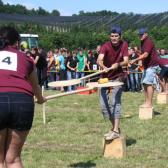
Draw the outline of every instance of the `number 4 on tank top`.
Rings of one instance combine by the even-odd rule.
[[[11,62],[11,58],[9,57],[7,57],[3,59],[2,62],[9,64],[13,63]]]
[[[10,52],[6,51],[0,51],[0,69],[7,70],[17,71],[17,54],[15,53]]]

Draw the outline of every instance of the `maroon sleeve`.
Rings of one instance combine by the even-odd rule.
[[[128,44],[125,40],[122,44],[121,49],[121,51],[116,61],[118,63],[122,61],[123,61],[123,59],[126,55],[128,58]]]
[[[128,56],[128,44],[129,43],[125,42],[123,44],[123,52],[122,50],[123,54],[122,53],[123,57],[126,56]]]
[[[106,52],[106,43],[103,45],[102,46],[100,50],[100,54],[104,54],[105,56]]]
[[[161,66],[168,65],[168,59],[166,58],[160,58],[159,61],[159,65]]]
[[[153,49],[153,45],[152,41],[148,40],[146,41],[145,42],[145,46],[144,44],[143,52],[151,53],[152,49]]]

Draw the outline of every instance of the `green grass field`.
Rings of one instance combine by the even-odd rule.
[[[74,95],[58,98],[50,101],[46,103],[46,125],[43,124],[42,105],[37,105],[35,115],[33,127],[24,146],[22,154],[23,161],[26,168],[105,168],[168,168],[168,105],[156,105],[156,94],[154,97],[154,105],[155,117],[151,120],[139,120],[138,113],[139,109],[139,105],[143,103],[144,98],[142,93],[134,93],[124,92],[122,98],[122,110],[121,129],[127,138],[127,156],[122,159],[108,159],[103,157],[103,135],[107,132],[110,127],[109,122],[104,120],[100,111],[98,94],[84,95]],[[55,91],[45,91],[45,95],[55,94]]]

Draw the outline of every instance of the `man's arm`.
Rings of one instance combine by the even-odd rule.
[[[73,70],[75,69],[70,66],[70,62],[68,60],[67,64],[67,68],[71,69],[69,70]]]
[[[124,56],[123,59],[123,61],[121,62],[112,64],[112,66],[113,68],[111,69],[116,69],[123,66],[127,66],[128,62],[128,56]],[[99,66],[103,69],[104,69],[108,68],[103,64],[104,54],[99,54],[97,62]]]
[[[127,66],[129,61],[129,57],[128,56],[124,56],[123,59],[123,61],[121,62],[119,62],[119,67]]]
[[[114,70],[119,68],[120,67],[127,66],[128,64],[128,60],[129,60],[128,56],[124,56],[123,59],[123,61],[121,62],[112,64],[113,69],[112,67],[113,70],[114,68]]]
[[[133,64],[138,61],[142,60],[148,57],[149,56],[148,52],[144,52],[143,54],[139,55],[139,57],[135,59],[130,61],[131,64]]]
[[[100,67],[101,69],[105,69],[108,68],[104,65],[103,61],[104,57],[104,54],[99,54],[97,61],[97,63]]]

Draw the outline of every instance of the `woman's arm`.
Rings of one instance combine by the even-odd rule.
[[[34,60],[34,62],[36,65],[39,59],[39,56],[36,56]]]
[[[37,99],[37,103],[40,104],[44,103],[46,101],[45,97],[42,96],[42,92],[40,87],[38,83],[37,73],[36,72],[35,67],[32,73],[31,73],[28,79],[29,80],[31,84],[35,95]]]

